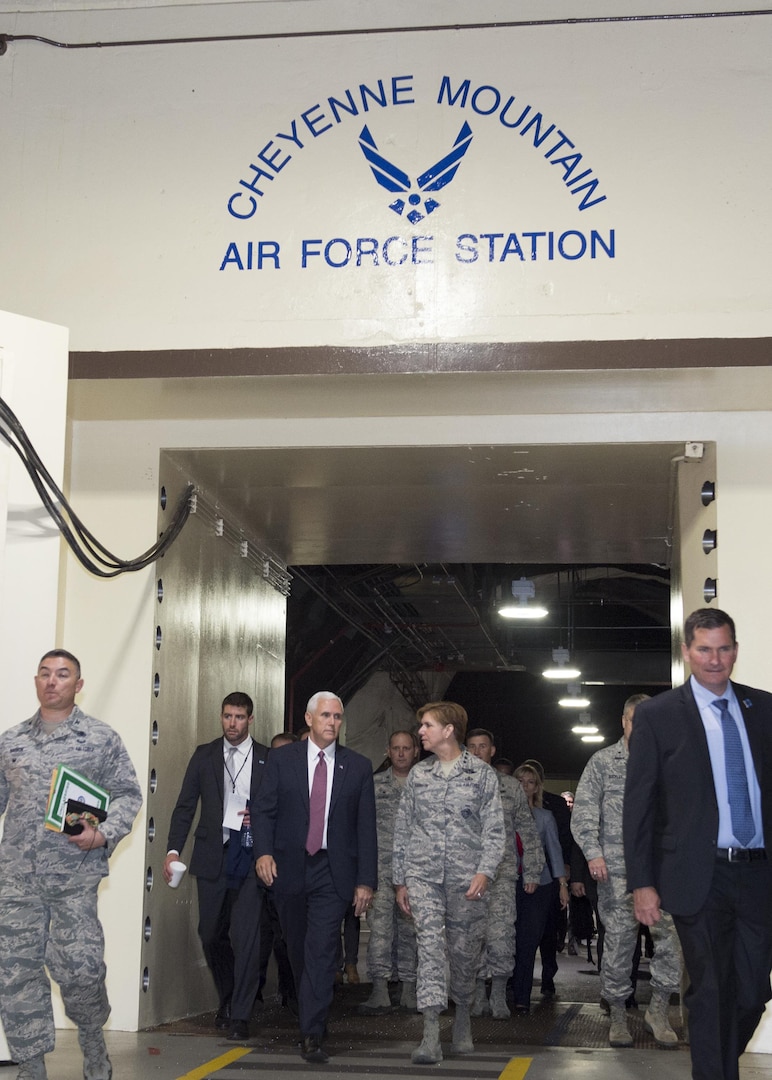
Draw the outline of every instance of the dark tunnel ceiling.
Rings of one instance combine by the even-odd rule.
[[[168,457],[214,501],[234,515],[259,542],[289,565],[293,579],[288,611],[287,679],[306,669],[297,690],[335,684],[347,698],[376,670],[388,669],[414,705],[424,690],[414,674],[424,669],[458,673],[457,690],[475,673],[485,673],[518,695],[542,694],[540,673],[556,647],[569,647],[586,680],[606,683],[608,738],[618,737],[617,699],[637,690],[655,692],[668,683],[670,670],[669,594],[670,524],[673,459],[683,453],[683,443],[641,445],[497,446],[201,450],[168,450]],[[542,624],[512,624],[496,615],[497,600],[511,597],[511,581],[527,576],[551,614]],[[562,730],[567,710],[558,709],[556,730]],[[541,723],[542,736],[549,741],[550,723]],[[571,775],[568,749],[563,774]],[[534,706],[545,718],[545,704]]]

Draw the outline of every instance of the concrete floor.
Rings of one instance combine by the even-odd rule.
[[[331,1080],[363,1076],[378,1080],[399,1076],[405,1080],[427,1076],[464,1080],[555,1080],[569,1076],[574,1080],[665,1080],[690,1080],[690,1063],[688,1051],[630,1050],[503,1046],[496,1048],[487,1045],[472,1055],[446,1059],[441,1065],[418,1067],[410,1064],[410,1052],[416,1043],[386,1043],[336,1047],[333,1035],[329,1047],[334,1054],[327,1066],[311,1066],[303,1062],[296,1051],[289,1047],[234,1046],[217,1037],[146,1033],[109,1032],[107,1040],[116,1080],[144,1080],[149,1077],[165,1080],[244,1080],[248,1077],[275,1076],[279,1071],[286,1080],[308,1077],[315,1069]],[[74,1031],[58,1032],[56,1051],[46,1059],[50,1080],[82,1080],[82,1060]],[[741,1080],[772,1080],[772,1055],[745,1055],[741,1067]],[[0,1068],[0,1078],[11,1080],[16,1074],[15,1067]]]
[[[377,1080],[398,1076],[404,1080],[429,1076],[465,1080],[560,1080],[568,1075],[575,1080],[689,1080],[691,1074],[688,1047],[682,1043],[676,1051],[658,1050],[643,1025],[643,1010],[650,994],[645,961],[636,995],[642,1007],[628,1013],[635,1046],[619,1051],[607,1046],[608,1021],[597,1006],[598,980],[594,966],[584,957],[561,955],[556,1000],[542,1001],[538,991],[538,966],[529,1016],[499,1023],[488,1019],[472,1020],[476,1051],[468,1056],[450,1057],[437,1066],[412,1066],[409,1053],[420,1042],[421,1017],[396,1010],[384,1018],[358,1017],[356,1008],[370,993],[367,985],[339,987],[330,1015],[330,1034],[326,1047],[332,1058],[327,1066],[312,1066],[303,1062],[298,1053],[296,1020],[272,996],[273,986],[266,986],[265,1006],[253,1016],[252,1037],[242,1045],[234,1045],[212,1030],[213,1015],[190,1018],[145,1033],[106,1032],[115,1080],[232,1080],[263,1076],[273,1079],[280,1071],[286,1080],[297,1080],[317,1070],[332,1080],[364,1076]],[[50,1080],[82,1080],[82,1060],[74,1030],[58,1031],[56,1050],[46,1059]],[[772,1055],[745,1055],[741,1064],[741,1080],[772,1080]],[[444,1046],[449,1047],[452,1016],[447,1013],[440,1022]],[[16,1066],[0,1067],[0,1080],[15,1080]],[[672,1025],[680,1031],[679,1009],[671,1008]]]

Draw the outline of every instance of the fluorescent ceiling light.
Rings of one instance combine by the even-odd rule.
[[[548,615],[547,609],[541,606],[529,606],[527,602],[535,596],[535,587],[532,581],[522,577],[520,579],[511,583],[511,591],[517,602],[516,604],[504,606],[498,609],[498,614],[505,618],[524,619],[540,619]]]
[[[588,734],[581,737],[582,742],[592,743],[596,743],[605,741],[604,736],[599,734],[593,735]]]
[[[574,667],[559,667],[549,668],[541,672],[544,678],[557,680],[571,680],[580,678],[581,674],[580,670]]]
[[[542,672],[542,676],[549,679],[571,681],[579,679],[581,675],[581,671],[577,668],[569,664],[570,654],[568,648],[556,648],[552,650],[553,666],[547,669]]]
[[[572,733],[583,735],[590,735],[599,733],[596,725],[576,725],[571,728]]]
[[[532,620],[544,618],[548,615],[548,609],[536,606],[514,605],[508,605],[498,609],[498,614],[503,617],[514,619]]]
[[[585,697],[568,696],[560,699],[558,703],[560,706],[568,708],[585,708],[589,707],[590,703],[589,699]]]

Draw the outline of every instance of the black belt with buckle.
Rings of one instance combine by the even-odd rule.
[[[719,860],[731,862],[747,862],[761,860],[766,860],[767,856],[766,852],[764,848],[733,848],[718,848],[716,853]]]

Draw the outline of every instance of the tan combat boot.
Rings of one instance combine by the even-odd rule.
[[[411,1053],[411,1060],[413,1064],[435,1064],[442,1061],[443,1057],[440,1045],[439,1028],[439,1007],[423,1009],[423,1017],[424,1025],[422,1043]]]
[[[610,1014],[611,1022],[609,1032],[609,1043],[611,1047],[631,1047],[633,1044],[633,1039],[628,1027],[626,1011],[625,1006],[611,1005],[610,1010]]]
[[[678,1042],[678,1037],[670,1024],[668,1016],[669,999],[659,994],[654,994],[644,1016],[644,1023],[647,1030],[651,1032],[658,1046],[663,1048],[672,1049],[677,1048]]]

